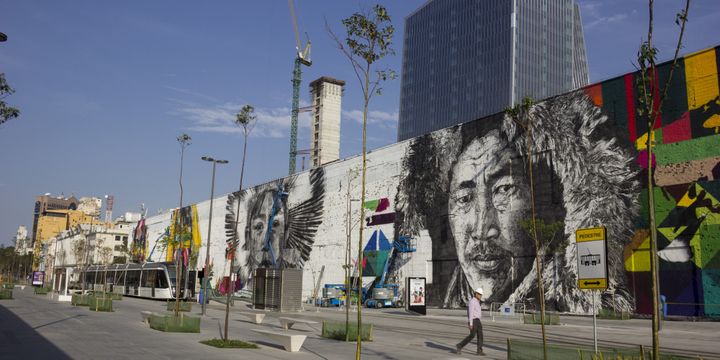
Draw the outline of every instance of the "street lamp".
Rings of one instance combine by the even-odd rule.
[[[210,246],[210,242],[212,218],[213,205],[214,189],[215,180],[216,164],[227,164],[228,160],[219,160],[208,156],[204,156],[200,159],[213,163],[212,172],[211,188],[210,205],[208,225],[208,231],[206,248],[205,269],[203,275],[204,276],[203,283],[202,316],[206,315],[206,305],[208,297],[208,291],[209,266]]]

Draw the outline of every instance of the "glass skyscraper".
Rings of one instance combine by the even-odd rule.
[[[399,141],[503,111],[506,107],[519,102],[526,96],[538,100],[589,84],[585,47],[579,8],[574,0],[431,0],[406,18],[404,39],[398,136]]]

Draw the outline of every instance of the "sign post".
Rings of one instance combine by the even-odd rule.
[[[595,353],[597,353],[597,332],[595,299],[600,290],[607,290],[608,278],[606,229],[604,227],[596,227],[576,230],[576,244],[578,264],[578,288],[592,291],[594,347]]]

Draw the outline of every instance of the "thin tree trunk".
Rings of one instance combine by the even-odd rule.
[[[224,340],[228,342],[228,328],[230,305],[231,297],[234,290],[234,285],[232,278],[235,257],[236,255],[237,245],[233,244],[233,248],[231,250],[231,261],[228,279],[229,279],[227,292],[224,331]],[[234,224],[236,233],[237,235],[237,228],[239,220],[240,206],[241,200],[239,196],[241,195],[243,186],[244,172],[248,135],[247,126],[244,129],[244,139],[243,152],[241,166],[241,173],[239,187],[238,203],[237,205],[235,222]]]
[[[176,267],[175,292],[176,302],[174,312],[176,318],[179,314],[180,306],[180,289],[182,258],[181,259],[182,249],[182,215],[183,193],[182,176],[183,178],[184,150],[184,144],[181,143],[181,161],[179,182],[180,190],[180,201],[176,221],[175,237]]]
[[[363,135],[362,158],[361,192],[360,209],[360,216],[358,248],[358,296],[357,335],[356,360],[360,360],[361,356],[362,328],[362,318],[361,313],[362,305],[362,283],[363,241],[364,219],[365,212],[364,208],[365,196],[366,176],[367,130],[367,117],[369,97],[367,92],[369,87],[369,65],[365,73],[365,89],[363,115]]]

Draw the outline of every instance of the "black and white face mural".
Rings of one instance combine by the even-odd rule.
[[[562,230],[542,240],[541,257],[546,301],[550,307],[561,311],[586,312],[592,301],[589,293],[577,289],[577,262],[574,245],[574,233],[577,228],[604,226],[608,228],[610,288],[602,297],[604,307],[631,311],[633,302],[627,290],[623,262],[623,246],[630,241],[634,216],[638,210],[636,194],[637,184],[629,144],[618,144],[615,128],[606,123],[607,118],[583,93],[579,92],[554,98],[532,106],[528,114],[532,128],[531,149],[527,147],[526,133],[508,116],[501,114],[413,139],[403,162],[403,172],[407,174],[400,184],[396,201],[403,217],[395,224],[400,232],[416,234],[426,228],[433,242],[433,302],[445,307],[464,305],[475,287],[483,287],[485,302],[537,304],[537,282],[534,241],[521,223],[531,220],[530,162],[534,187],[536,218],[547,224],[559,224]]]
[[[228,196],[226,220],[226,232],[229,240],[238,239],[242,252],[240,256],[240,276],[242,284],[247,284],[255,268],[262,267],[272,267],[273,263],[279,268],[302,268],[310,255],[318,226],[322,223],[325,189],[324,168],[317,168],[306,173],[283,179],[238,193],[233,193]],[[295,187],[299,175],[308,177],[309,186]],[[272,231],[268,233],[269,225],[272,220]],[[272,214],[274,202],[276,202],[274,215]],[[240,214],[236,213],[240,203]]]

